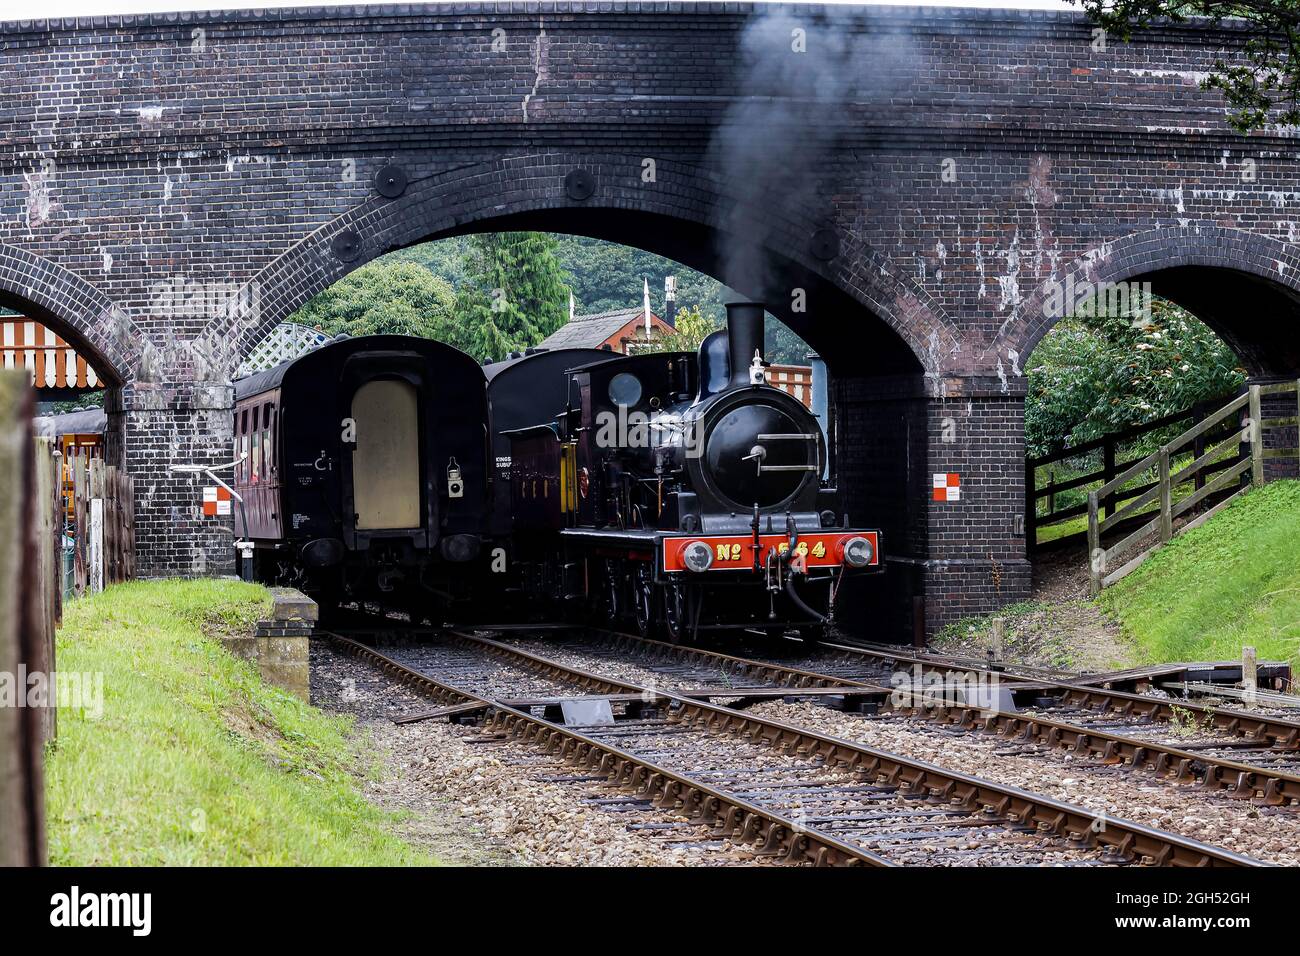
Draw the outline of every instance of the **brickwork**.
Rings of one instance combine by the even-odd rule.
[[[1300,368],[1295,299],[1300,286],[1300,193],[1294,185],[1295,137],[1276,131],[1243,138],[1226,128],[1221,100],[1197,84],[1216,59],[1241,48],[1235,28],[1165,27],[1101,47],[1080,14],[930,8],[753,9],[744,4],[515,2],[146,15],[0,24],[0,302],[36,316],[88,351],[113,379],[110,449],[135,473],[141,573],[206,573],[229,568],[228,535],[197,519],[197,483],[168,470],[175,462],[229,459],[230,371],[266,331],[355,266],[413,242],[485,228],[539,228],[598,236],[647,248],[734,282],[721,250],[743,236],[762,243],[765,269],[741,290],[763,298],[825,358],[840,387],[842,477],[855,517],[888,525],[900,564],[926,592],[930,625],[1025,596],[1029,574],[1020,533],[1023,366],[1054,318],[1050,295],[1059,282],[1141,281],[1191,307],[1226,337],[1254,375],[1295,375]],[[817,119],[805,138],[754,113],[752,77],[785,81],[793,95],[836,88],[837,102],[775,97],[778,108]],[[774,154],[792,167],[798,202],[774,189],[754,197]],[[961,501],[939,504],[929,498],[931,473],[961,473]],[[741,54],[758,37],[782,41],[747,75]],[[381,192],[375,174],[397,166],[407,185]],[[749,125],[749,149],[727,151],[728,134]],[[564,184],[575,169],[589,176],[589,195]],[[806,30],[807,54],[791,52],[791,29]]]

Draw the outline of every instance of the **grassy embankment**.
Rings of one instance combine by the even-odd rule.
[[[1204,525],[1176,537],[1131,574],[1104,591],[1099,600],[1032,601],[1006,606],[997,613],[1008,623],[1005,647],[1009,657],[1066,669],[1106,670],[1146,663],[1239,659],[1243,645],[1254,645],[1260,658],[1288,660],[1300,668],[1300,481],[1276,481],[1243,495]],[[981,657],[990,632],[992,616],[960,620],[947,626],[934,640],[937,648]],[[1078,555],[1080,574],[1085,557]]]
[[[1300,481],[1277,481],[1248,492],[1205,524],[1178,537],[1150,557],[1140,568],[1102,593],[1101,605],[1121,621],[1125,632],[1136,642],[1143,657],[1151,661],[1239,659],[1242,645],[1255,645],[1260,658],[1300,661]]]
[[[242,631],[266,613],[269,599],[262,588],[237,582],[204,580],[130,583],[67,605],[57,649],[59,671],[103,674],[103,715],[93,720],[84,710],[60,709],[57,741],[46,760],[50,862],[58,864],[264,865],[425,864],[437,862],[391,834],[394,817],[372,806],[359,792],[347,720],[328,715],[263,682],[251,664],[233,657],[205,633]]]

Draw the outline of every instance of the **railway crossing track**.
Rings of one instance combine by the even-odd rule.
[[[1275,807],[1300,805],[1300,723],[1286,719],[1064,682],[1012,677],[988,669],[1009,692],[1005,700],[1020,699],[1029,705],[1025,710],[1000,709],[993,693],[964,697],[969,681],[961,680],[958,693],[930,693],[906,694],[894,676],[915,666],[908,679],[932,675],[945,681],[955,674],[970,675],[947,662],[937,665],[921,656],[860,649],[849,645],[823,645],[810,660],[788,661],[737,657],[699,648],[672,645],[612,631],[580,631],[570,645],[596,651],[603,647],[621,659],[645,661],[705,680],[711,674],[788,687],[837,688],[847,704],[857,701],[966,728],[1074,752],[1108,766],[1146,772],[1178,785],[1198,784],[1204,790]]]
[[[614,786],[652,799],[657,807],[713,827],[713,833],[772,856],[798,861],[843,865],[1150,864],[1180,866],[1259,866],[1254,859],[1163,831],[1099,814],[1047,797],[710,702],[709,698],[745,696],[747,688],[718,687],[683,693],[644,686],[584,670],[483,637],[450,632],[427,643],[384,652],[354,639],[332,634],[333,645],[382,669],[391,678],[428,695],[440,708],[423,716],[481,717],[487,732],[521,739],[587,767]],[[620,719],[565,724],[548,715],[564,703],[591,702],[594,696],[619,709]],[[784,686],[783,693],[815,691]]]

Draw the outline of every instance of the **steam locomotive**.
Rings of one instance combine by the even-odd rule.
[[[851,528],[834,488],[823,486],[827,445],[816,420],[796,399],[766,384],[762,357],[763,307],[755,302],[728,305],[728,327],[707,337],[697,353],[658,353],[606,358],[567,370],[566,407],[553,419],[509,430],[513,557],[520,587],[527,600],[581,607],[600,620],[633,620],[642,634],[659,634],[675,641],[707,629],[795,630],[814,640],[831,621],[842,576],[882,570],[879,531]]]

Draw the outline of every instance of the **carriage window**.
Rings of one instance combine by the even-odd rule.
[[[251,437],[250,480],[251,483],[256,483],[260,480],[262,471],[261,466],[261,443],[257,439],[256,432]]]
[[[274,458],[272,452],[272,431],[271,426],[273,405],[267,404],[264,408],[262,439],[262,454],[265,476],[269,477],[274,470]]]
[[[248,438],[249,426],[249,410],[245,407],[238,417],[236,425],[238,436],[237,448],[241,460],[237,466],[237,475],[241,480],[248,481],[250,470],[247,455],[249,451],[249,442]]]

